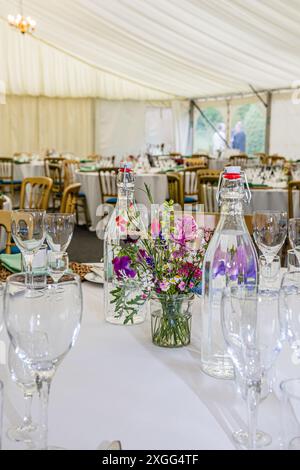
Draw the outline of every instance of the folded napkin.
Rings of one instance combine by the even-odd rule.
[[[80,170],[80,172],[91,172],[96,171],[97,167],[96,169],[96,166],[84,166],[86,167],[81,167]]]
[[[1,254],[0,257],[0,261],[3,267],[4,267],[9,271],[13,273],[21,272],[22,268],[22,258],[20,253],[16,254],[10,254],[12,255],[5,254]]]

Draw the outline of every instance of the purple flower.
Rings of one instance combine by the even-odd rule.
[[[180,291],[184,291],[186,286],[185,282],[181,281],[179,285],[178,286],[178,287]]]
[[[181,245],[183,245],[187,242],[195,240],[198,231],[198,227],[193,216],[183,216],[185,217],[178,218],[176,219],[175,224],[175,232],[173,235],[174,240]]]
[[[238,281],[247,282],[248,279],[255,279],[257,275],[254,256],[251,249],[249,245],[243,245],[245,246],[240,246],[235,249],[233,248],[226,253],[226,254],[219,249],[216,251],[213,264],[213,273],[214,277],[226,275],[231,281]]]
[[[131,260],[129,256],[121,256],[123,257],[118,257],[114,258],[112,262],[114,267],[114,270],[116,274],[118,279],[120,279],[125,276],[127,277],[134,278],[136,275],[136,271],[130,268],[131,262]]]

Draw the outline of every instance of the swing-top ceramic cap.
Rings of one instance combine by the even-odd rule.
[[[227,179],[240,179],[241,175],[241,168],[238,166],[228,166],[230,167],[226,167],[224,171],[224,178]]]

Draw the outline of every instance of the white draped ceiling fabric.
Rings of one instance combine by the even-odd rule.
[[[236,92],[249,90],[248,83],[259,89],[271,89],[290,86],[292,81],[300,78],[300,0],[98,0],[25,0],[24,11],[37,20],[38,26],[35,36],[85,62],[85,65],[43,45],[33,38],[24,38],[2,24],[0,46],[2,62],[0,76],[7,81],[7,92],[14,94],[41,94],[49,96],[94,96],[110,99],[162,99],[176,97],[187,98]],[[20,3],[16,0],[0,0],[0,16],[6,18],[8,13],[18,13]]]
[[[85,143],[76,146],[80,152],[98,149],[111,149],[125,145],[124,153],[130,148],[130,143],[124,144],[126,136],[136,136],[137,132],[128,132],[125,125],[127,109],[135,107],[130,102],[168,101],[173,111],[173,132],[177,150],[188,151],[189,145],[187,104],[178,105],[179,101],[193,98],[249,92],[249,83],[258,90],[287,88],[300,78],[300,0],[89,0],[24,0],[24,13],[37,20],[37,30],[33,36],[22,35],[8,26],[7,15],[20,13],[19,0],[0,0],[0,105],[3,101],[3,89],[9,95],[53,98],[58,99],[77,99],[124,100],[123,117],[119,119],[119,131],[125,134],[117,139],[110,128],[111,142],[99,127],[85,134]],[[47,120],[41,112],[43,102],[33,103],[32,111],[38,123],[38,136],[25,137],[26,146],[48,144],[55,136],[59,120],[55,119],[50,125],[48,134]],[[108,127],[109,105],[97,103],[93,105],[85,101],[85,112],[90,118],[90,125]],[[65,148],[72,139],[72,132],[80,128],[81,122],[78,117],[71,130],[62,130],[55,141]],[[10,142],[5,143],[6,152],[16,147],[15,128],[10,133]],[[10,100],[10,108],[16,117],[16,102]],[[12,116],[7,115],[1,118],[7,127]],[[141,116],[141,107],[136,105],[136,116]],[[291,110],[289,119],[300,114]],[[61,107],[56,101],[53,105],[58,112]],[[142,130],[135,144],[140,145]],[[111,117],[115,116],[116,108],[111,108]],[[101,107],[107,114],[99,117]],[[274,109],[283,110],[282,102]],[[49,113],[51,106],[47,104],[45,111]],[[83,104],[75,105],[77,112]],[[293,146],[293,156],[296,151],[296,142]],[[22,142],[22,135],[18,135],[18,142]],[[0,155],[2,138],[0,134]],[[89,111],[94,108],[94,115]]]

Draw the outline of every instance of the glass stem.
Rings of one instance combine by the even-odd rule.
[[[257,423],[257,411],[259,400],[260,390],[260,386],[259,382],[255,381],[248,382],[247,399],[248,421],[248,448],[252,450],[256,450],[256,445]]]
[[[39,375],[37,375],[36,382],[39,395],[40,403],[39,429],[40,437],[38,446],[39,450],[47,450],[48,446],[48,405],[51,382],[49,378],[42,377]]]
[[[34,254],[32,253],[23,253],[25,263],[26,273],[26,286],[32,288],[33,286],[33,264]]]
[[[24,393],[24,412],[23,425],[26,426],[30,426],[32,423],[32,418],[31,413],[33,396],[32,394]]]

